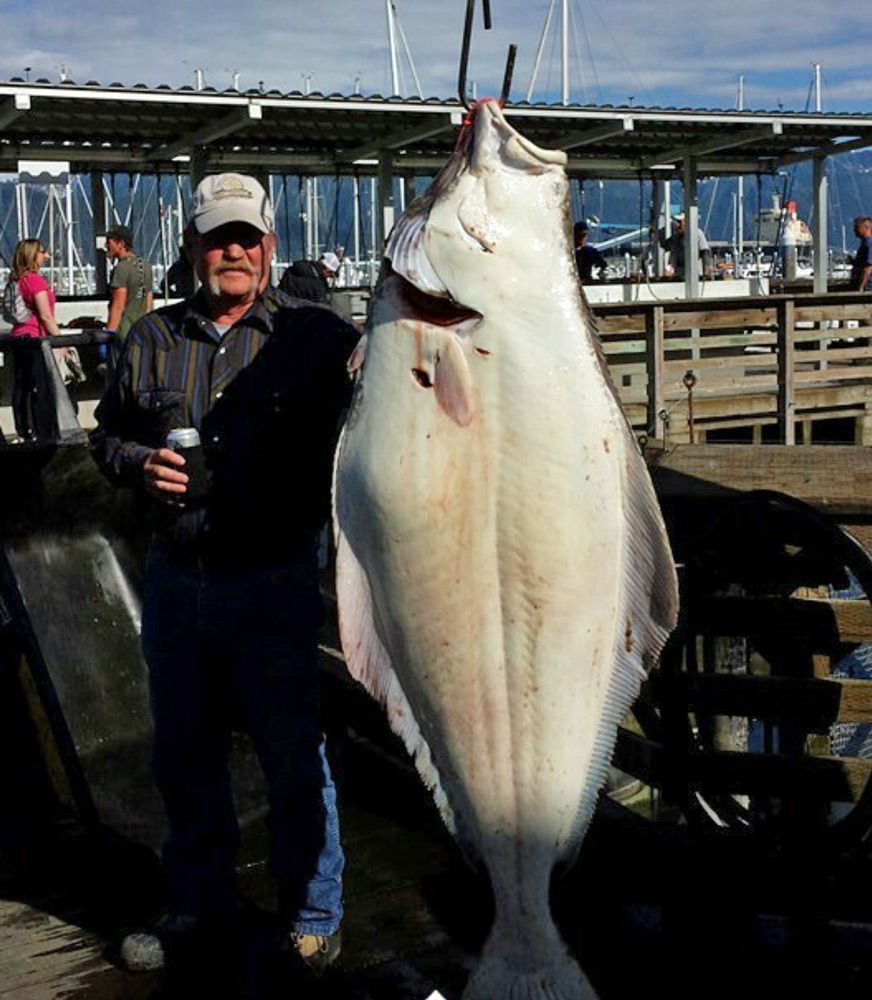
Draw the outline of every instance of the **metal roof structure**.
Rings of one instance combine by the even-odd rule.
[[[380,156],[395,174],[430,172],[442,165],[452,149],[465,112],[457,100],[450,100],[250,90],[228,90],[88,84],[12,81],[0,83],[0,171],[16,172],[19,159],[68,161],[74,171],[174,172],[192,156],[199,170],[233,169],[291,173],[374,173]],[[823,158],[872,145],[872,115],[537,104],[508,103],[505,115],[534,143],[568,152],[570,174],[600,178],[657,177],[667,179],[693,163],[696,176],[767,173],[804,160]]]

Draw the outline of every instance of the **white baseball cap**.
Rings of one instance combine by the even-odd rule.
[[[264,233],[274,232],[274,214],[267,195],[261,184],[251,176],[234,173],[224,173],[208,176],[197,186],[194,196],[193,220],[197,232],[204,234],[230,222],[242,222],[250,224]]]
[[[321,255],[320,261],[325,267],[334,272],[338,272],[340,268],[341,264],[339,257],[335,253],[328,251]]]

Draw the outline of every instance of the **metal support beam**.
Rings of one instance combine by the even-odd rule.
[[[661,279],[665,272],[665,254],[661,239],[661,229],[660,220],[662,215],[668,215],[669,208],[668,199],[664,190],[664,182],[655,182],[652,186],[651,251],[651,260],[654,276]]]
[[[619,120],[602,125],[571,136],[566,140],[558,144],[557,148],[566,151],[606,140],[618,136],[626,135],[633,132],[636,126],[632,117],[626,116]]]
[[[105,198],[104,194],[103,175],[101,171],[91,171],[91,200],[93,216],[93,226],[95,235],[106,230]],[[106,270],[106,257],[105,250],[97,250],[95,265],[95,290],[98,295],[105,297],[108,293],[108,282]]]
[[[698,298],[700,290],[699,259],[699,222],[698,181],[696,163],[692,157],[684,162],[683,173],[685,225],[684,241],[685,265],[685,289],[687,298]]]
[[[827,196],[828,186],[826,172],[826,158],[815,158],[813,166],[813,186],[814,208],[813,222],[814,270],[813,285],[815,293],[827,292],[828,282],[828,242],[827,229],[828,225],[827,204]]]
[[[190,153],[196,146],[205,146],[218,139],[226,136],[262,119],[263,109],[260,104],[251,102],[246,107],[235,109],[230,113],[192,133],[180,137],[173,142],[152,152],[148,157],[149,161],[170,160],[177,156]]]
[[[379,203],[378,222],[379,220],[378,245],[373,249],[377,255],[381,255],[388,237],[393,227],[395,219],[395,209],[393,189],[393,181],[392,158],[388,151],[382,151],[379,156],[379,166],[378,183]]]
[[[0,110],[0,131],[2,131],[31,108],[31,99],[29,95],[25,94],[15,94],[11,103],[5,104]]]
[[[383,138],[376,139],[348,150],[338,152],[335,157],[335,163],[351,163],[363,159],[376,159],[381,150],[396,150],[441,134],[462,124],[463,116],[458,112],[454,112],[449,115],[426,127],[413,130],[405,130]]]
[[[775,121],[770,126],[751,129],[738,133],[726,134],[692,145],[688,145],[657,153],[643,159],[642,164],[643,169],[649,169],[656,164],[668,164],[708,155],[723,150],[730,149],[756,142],[763,142],[783,134],[783,124],[779,121]]]
[[[780,157],[777,162],[777,167],[780,168],[815,159],[823,159],[831,156],[866,148],[872,146],[872,139],[867,137],[836,143],[830,143],[811,149],[805,150]]]
[[[209,161],[208,150],[202,146],[196,146],[192,149],[189,167],[189,174],[192,192],[207,174]]]

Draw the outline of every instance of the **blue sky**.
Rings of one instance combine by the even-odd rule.
[[[194,83],[194,70],[203,69],[207,85],[225,89],[237,71],[241,88],[304,89],[307,75],[315,91],[352,93],[357,83],[364,94],[390,92],[385,0],[246,0],[212,0],[207,4],[176,0],[108,4],[105,0],[0,0],[0,78],[28,75],[58,81],[61,65],[78,84],[86,81],[182,85]],[[708,0],[667,0],[659,6],[646,0],[570,0],[571,99],[582,102],[720,108],[735,107],[738,77],[745,77],[745,107],[766,110],[804,110],[809,104],[813,62],[822,64],[824,111],[872,112],[869,9],[840,0],[734,0],[716,4]],[[469,74],[481,94],[498,92],[508,43],[520,46],[512,97],[524,98],[550,0],[492,0],[494,29],[485,36],[478,16]],[[425,96],[454,95],[465,0],[394,0]],[[557,0],[554,23],[543,56],[535,99],[559,100],[560,82],[558,27],[561,0]],[[408,97],[416,90],[404,59],[402,92]]]

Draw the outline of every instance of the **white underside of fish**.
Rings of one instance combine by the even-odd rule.
[[[549,294],[530,295],[522,280],[502,286],[480,318],[446,327],[428,324],[409,307],[401,277],[384,279],[371,316],[362,381],[336,457],[337,586],[342,640],[350,670],[385,706],[392,726],[403,738],[450,827],[487,867],[496,902],[496,921],[482,961],[467,987],[464,1000],[500,1000],[504,997],[588,998],[595,995],[555,931],[549,910],[549,883],[554,864],[572,857],[590,820],[613,750],[618,724],[632,703],[675,618],[675,584],[671,558],[649,478],[621,410],[603,373],[576,293],[556,283]],[[438,245],[429,249],[440,273]]]

